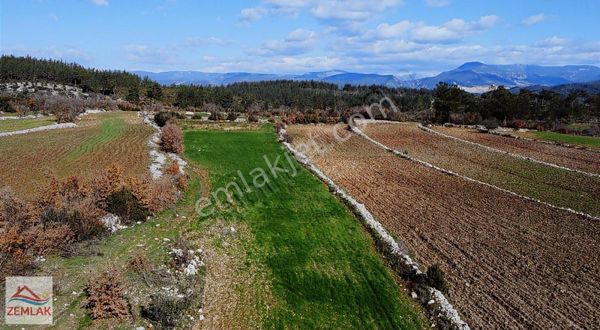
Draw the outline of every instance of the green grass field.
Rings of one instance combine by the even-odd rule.
[[[542,131],[536,131],[532,132],[536,138],[541,139],[557,142],[571,144],[575,145],[588,146],[599,148],[600,146],[600,138],[596,137],[582,136],[558,133],[554,132]]]
[[[246,308],[271,305],[262,321],[264,328],[358,328],[413,329],[426,327],[421,311],[408,297],[377,253],[372,240],[359,222],[328,190],[325,185],[292,160],[297,175],[284,157],[286,153],[277,142],[271,127],[265,126],[259,130],[247,131],[231,131],[209,130],[185,132],[186,157],[208,170],[213,193],[233,181],[245,188],[239,172],[250,182],[259,177],[261,167],[269,178],[264,187],[258,189],[251,186],[251,192],[236,196],[234,207],[226,204],[224,194],[215,199],[224,202],[221,208],[207,210],[215,213],[200,218],[200,224],[219,218],[233,224],[247,225],[253,234],[254,240],[248,243],[247,261],[262,264],[272,285],[269,294],[255,297],[255,305]],[[290,171],[275,178],[269,170],[264,157],[273,162],[280,156],[279,166]],[[258,183],[267,181],[263,175]]]
[[[51,125],[56,123],[56,118],[52,117],[41,117],[43,118],[25,119],[20,119],[0,120],[0,132],[9,132],[16,131],[38,127],[42,126]]]

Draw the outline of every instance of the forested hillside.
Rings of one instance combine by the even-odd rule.
[[[125,95],[132,93],[131,89],[137,89],[142,85],[152,85],[153,83],[148,80],[143,80],[136,75],[125,71],[111,70],[102,70],[90,68],[85,68],[77,63],[66,63],[58,60],[46,59],[39,59],[27,57],[2,56],[0,59],[0,80],[5,81],[53,82],[61,84],[70,85],[81,88],[85,92],[94,92],[106,95],[120,94]]]

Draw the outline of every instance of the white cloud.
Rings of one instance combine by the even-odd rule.
[[[317,41],[317,34],[313,31],[302,29],[297,29],[292,31],[282,40],[270,40],[263,43],[260,49],[250,49],[249,53],[253,55],[269,56],[276,55],[296,55],[308,52],[316,47]]]
[[[317,18],[323,20],[356,21],[364,21],[370,19],[373,15],[381,13],[387,9],[403,4],[403,1],[399,0],[387,0],[375,1],[353,0],[345,1],[337,0],[319,2],[311,8],[311,13]]]
[[[425,0],[427,6],[432,7],[443,7],[447,6],[452,2],[449,0]]]
[[[50,19],[52,19],[54,21],[58,21],[59,19],[59,17],[54,13],[50,13],[49,15]]]
[[[123,47],[126,53],[126,59],[132,62],[144,64],[171,64],[175,63],[174,56],[172,48],[164,48],[156,47],[148,45],[140,44],[128,44]]]
[[[270,73],[303,73],[309,71],[331,70],[352,63],[353,59],[344,59],[333,56],[275,56],[266,61],[262,58],[244,57],[234,57],[230,58],[216,57],[205,57],[204,62],[206,65],[200,70],[210,72],[225,72],[240,71]]]
[[[247,22],[251,22],[256,21],[262,18],[268,13],[267,9],[260,7],[255,7],[251,8],[245,8],[241,10],[240,17],[240,21]]]
[[[227,46],[233,44],[234,41],[216,37],[191,37],[184,40],[182,44],[183,46],[192,47],[209,46],[207,45],[218,46]]]
[[[412,31],[412,35],[415,40],[423,42],[452,42],[460,40],[465,37],[477,32],[484,31],[494,26],[500,19],[498,16],[492,15],[483,16],[477,21],[471,22],[467,22],[462,19],[453,19],[439,26],[433,25],[427,25],[422,22],[417,23],[415,27]]]
[[[534,25],[543,21],[547,19],[548,17],[543,13],[539,13],[541,14],[538,14],[528,17],[522,21],[522,24],[529,26]]]
[[[567,39],[556,36],[552,36],[543,40],[543,41],[537,44],[540,46],[547,46],[551,47],[562,46],[569,42],[569,40]]]
[[[377,26],[377,33],[380,37],[385,38],[390,38],[397,37],[403,34],[410,29],[414,24],[407,20],[403,20],[391,25],[386,23],[383,23]]]
[[[95,5],[100,6],[107,6],[108,4],[108,0],[91,0],[89,1]]]
[[[258,20],[268,15],[290,15],[295,16],[302,10],[307,10],[314,17],[325,23],[338,25],[341,23],[349,24],[353,22],[362,22],[370,19],[386,10],[403,4],[403,0],[328,0],[324,1],[312,0],[293,0],[289,1],[279,0],[264,0],[259,6],[250,8],[243,9],[240,14],[240,20],[246,22],[250,22]]]

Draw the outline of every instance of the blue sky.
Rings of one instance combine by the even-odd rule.
[[[480,61],[497,64],[516,63],[530,63],[546,65],[583,64],[600,65],[600,1],[532,0],[475,1],[467,0],[363,0],[333,1],[298,0],[228,1],[156,0],[135,1],[113,0],[0,0],[0,47],[3,54],[25,55],[74,61],[87,66],[102,68],[157,71],[178,70],[195,70],[215,72],[243,71],[277,73],[293,73],[334,69],[402,75],[409,74],[426,75],[453,68],[467,61]]]

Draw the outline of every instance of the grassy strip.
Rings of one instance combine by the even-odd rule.
[[[558,133],[554,132],[542,131],[536,131],[532,132],[536,138],[557,142],[570,144],[577,145],[597,147],[600,147],[600,138],[596,137],[582,136]]]
[[[56,123],[56,118],[52,117],[41,117],[43,118],[22,119],[0,120],[0,132],[10,132],[28,129],[44,126],[51,125]]]
[[[204,218],[222,218],[232,222],[241,222],[249,226],[255,239],[251,243],[247,258],[266,266],[272,285],[272,298],[256,296],[257,305],[271,305],[263,321],[266,328],[392,328],[415,329],[424,327],[421,311],[401,290],[394,278],[375,251],[372,240],[354,217],[338,200],[333,197],[322,183],[292,160],[295,171],[285,157],[286,152],[276,143],[272,128],[266,126],[259,130],[249,131],[189,131],[185,132],[186,152],[189,159],[209,170],[213,192],[233,182],[245,188],[239,172],[250,182],[259,177],[256,168],[263,168],[269,179],[263,188],[252,187],[252,192],[236,196],[236,206],[219,208]],[[279,166],[288,170],[287,174],[272,175],[263,157],[274,163],[279,155]],[[216,200],[225,201],[222,193]]]

